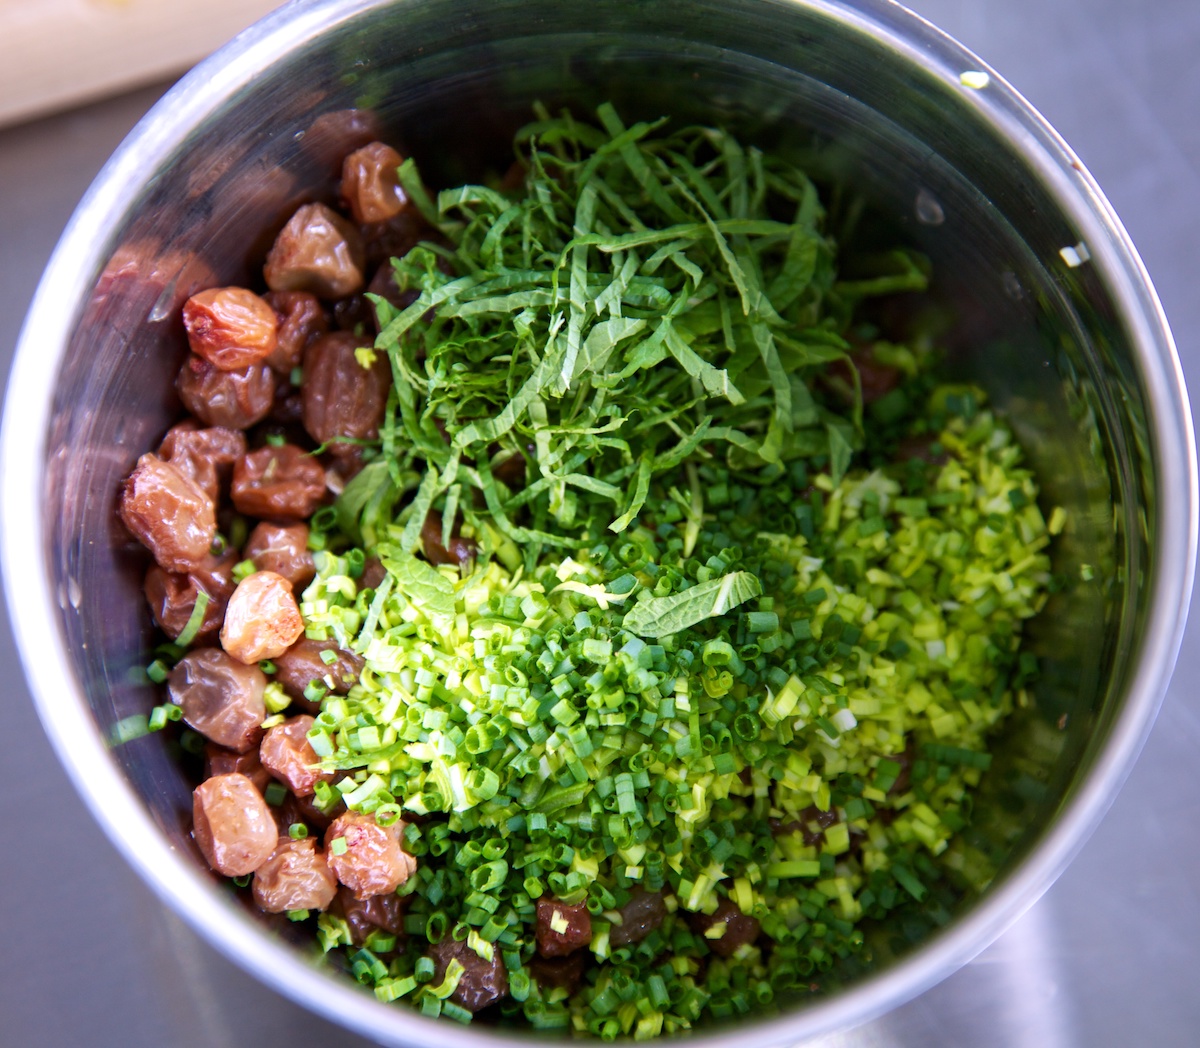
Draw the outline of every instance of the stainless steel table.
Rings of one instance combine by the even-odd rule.
[[[1055,887],[993,947],[937,988],[873,1024],[821,1042],[821,1046],[1036,1046],[1040,1048],[1197,1045],[1200,1036],[1200,615],[1195,615],[1159,722],[1125,789],[1101,828]],[[36,1048],[170,1045],[184,1048],[347,1046],[365,1044],[270,993],[214,953],[159,904],[126,867],[86,813],[45,741],[25,688],[5,619],[0,629],[5,787],[0,809],[0,1044]],[[981,54],[1023,91],[1081,154],[1129,228],[1165,302],[1193,390],[1200,394],[1200,265],[1200,3],[1184,0],[914,0],[915,8]],[[74,205],[111,150],[163,90],[161,86],[0,133],[0,367],[5,375],[22,316],[50,250]]]

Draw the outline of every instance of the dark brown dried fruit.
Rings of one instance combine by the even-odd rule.
[[[267,446],[248,453],[235,464],[231,489],[232,501],[239,512],[255,517],[284,521],[303,520],[311,516],[324,500],[326,492],[325,471],[318,461],[295,445],[286,444],[278,446]]]
[[[422,549],[426,559],[435,565],[453,565],[465,568],[474,558],[478,549],[474,540],[460,536],[456,528],[452,531],[448,548],[442,542],[443,523],[441,515],[435,511],[431,511],[427,516],[421,531]]]
[[[193,793],[193,837],[211,868],[227,876],[243,876],[251,873],[266,862],[275,849],[278,839],[275,824],[265,801],[248,778],[239,772],[207,778]]]
[[[275,351],[277,342],[277,319],[274,310],[261,297],[239,286],[206,289],[190,297],[183,306],[183,319],[191,351],[225,372],[239,370],[261,361]]]
[[[298,823],[305,825],[311,834],[322,835],[332,822],[346,812],[344,801],[339,798],[328,813],[317,807],[313,796],[298,797],[289,792],[282,802],[276,809],[276,818],[281,834],[286,834],[292,825]]]
[[[374,272],[374,278],[368,290],[382,295],[394,304],[398,304],[394,297],[400,292],[393,281],[389,286],[378,286],[394,272],[391,259],[403,257],[423,240],[440,240],[438,234],[428,226],[415,208],[408,207],[387,221],[365,224],[361,227],[369,270]],[[452,267],[447,261],[439,260],[439,268],[452,274]],[[411,304],[418,296],[418,292],[411,290],[402,294],[412,296],[406,304]]]
[[[724,958],[729,958],[743,945],[754,942],[758,938],[761,928],[759,920],[744,914],[730,899],[723,898],[714,913],[710,915],[699,913],[689,914],[687,919],[693,933],[701,937],[713,952]],[[706,933],[722,923],[725,931],[718,937],[709,937]]]
[[[355,352],[362,344],[362,340],[348,333],[337,332],[318,339],[307,350],[304,358],[303,419],[306,430],[318,444],[328,444],[333,455],[352,450],[354,446],[338,444],[338,438],[369,440],[376,439],[383,418],[391,382],[390,368],[386,356],[378,353],[368,368],[359,363]]]
[[[186,572],[202,562],[209,555],[216,532],[214,501],[191,479],[175,466],[147,453],[139,459],[136,467],[124,482],[119,503],[119,513],[128,530],[150,550],[158,564],[167,571]]]
[[[362,658],[355,653],[338,648],[335,642],[314,640],[302,637],[275,660],[276,668],[275,679],[292,699],[305,704],[304,692],[311,682],[320,681],[334,693],[345,694],[357,681],[364,664]],[[323,651],[335,652],[334,660],[328,663],[320,656]]]
[[[263,693],[268,679],[257,666],[243,664],[217,648],[203,648],[186,654],[168,676],[168,692],[170,700],[181,707],[183,718],[190,726],[217,744],[239,753],[255,748],[262,736],[261,724],[266,715]]]
[[[308,524],[276,525],[266,521],[256,526],[243,548],[243,558],[253,561],[257,570],[273,572],[287,579],[295,592],[301,592],[315,576],[315,568],[312,556],[307,547],[309,532]]]
[[[640,888],[634,888],[629,901],[618,911],[622,919],[620,924],[614,924],[609,933],[609,940],[612,946],[620,947],[637,943],[644,939],[652,932],[660,927],[667,911],[662,892],[648,892]]]
[[[235,371],[223,371],[192,353],[182,366],[176,381],[176,388],[186,408],[207,425],[243,430],[259,422],[270,413],[274,400],[275,374],[263,363]]]
[[[387,576],[387,572],[378,557],[371,556],[366,559],[361,576],[358,581],[360,590],[365,589],[377,589]]]
[[[370,934],[378,928],[401,938],[405,937],[403,922],[405,899],[394,893],[371,896],[365,899],[359,899],[348,889],[344,887],[339,890],[330,910],[345,919],[349,928],[352,944],[362,946]]]
[[[478,956],[466,941],[456,941],[449,937],[430,947],[429,956],[434,960],[435,970],[433,979],[434,985],[442,981],[451,960],[458,960],[464,969],[457,986],[449,999],[473,1013],[508,995],[509,985],[500,950],[495,948],[492,961],[488,961]]]
[[[581,985],[590,955],[587,950],[578,950],[566,956],[549,959],[535,953],[527,963],[530,974],[544,991],[552,989],[565,989],[569,995],[573,995]]]
[[[351,223],[323,204],[308,204],[299,208],[278,235],[266,258],[263,277],[271,291],[309,291],[322,298],[339,299],[359,291],[364,285],[365,257],[360,233]]]
[[[264,912],[275,913],[297,910],[326,910],[337,893],[337,881],[329,867],[325,853],[319,849],[312,837],[296,840],[284,837],[278,840],[276,848],[266,861],[255,870],[252,891],[256,903]]]
[[[204,749],[205,760],[204,773],[205,778],[234,773],[239,773],[247,777],[261,794],[272,780],[270,773],[263,767],[256,749],[241,754],[227,749],[212,742],[207,742]]]
[[[231,656],[248,665],[271,659],[283,654],[304,632],[304,624],[290,584],[284,577],[268,571],[261,571],[248,576],[239,583],[229,601],[220,635],[222,647]]]
[[[549,896],[543,896],[537,900],[536,913],[536,935],[538,952],[544,957],[552,958],[565,956],[590,943],[592,938],[591,917],[585,902],[569,905]]]

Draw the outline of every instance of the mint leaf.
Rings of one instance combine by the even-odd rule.
[[[396,589],[428,613],[452,617],[455,611],[455,596],[453,584],[431,565],[409,554],[396,554],[393,547],[381,553],[381,560],[385,568],[394,577]]]
[[[761,583],[755,575],[746,571],[730,572],[719,578],[700,583],[682,592],[663,597],[650,598],[638,603],[625,615],[622,625],[624,629],[639,636],[660,637],[679,632],[709,618],[718,617],[762,593]]]

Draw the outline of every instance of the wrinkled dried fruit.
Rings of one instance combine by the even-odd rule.
[[[351,223],[323,204],[307,204],[298,209],[279,234],[267,256],[263,277],[271,291],[308,291],[322,298],[338,299],[359,291],[364,284],[365,257],[360,234]]]
[[[325,472],[319,462],[295,445],[284,444],[279,446],[268,446],[248,453],[235,464],[230,496],[238,511],[253,517],[287,521],[302,520],[311,516],[323,501],[326,493]]]
[[[483,960],[465,941],[457,941],[449,936],[430,948],[429,955],[434,961],[435,969],[433,981],[435,985],[442,981],[451,960],[458,960],[464,969],[455,990],[448,999],[474,1013],[508,995],[509,985],[500,950],[495,950],[492,961]]]
[[[302,391],[304,426],[317,444],[328,444],[330,452],[335,455],[355,450],[355,445],[338,443],[338,438],[373,440],[378,436],[391,384],[390,366],[385,355],[377,355],[368,368],[360,364],[355,352],[363,340],[343,331],[322,337],[312,344],[305,355],[304,367],[305,381]]]
[[[186,572],[202,562],[209,553],[216,534],[216,521],[213,501],[199,486],[176,467],[152,454],[146,454],[139,459],[136,467],[123,484],[118,512],[129,531],[150,550],[158,564],[167,571]]]
[[[295,592],[300,593],[315,576],[315,568],[312,556],[308,549],[309,528],[307,524],[277,525],[266,521],[256,526],[243,548],[243,558],[253,561],[257,570],[273,572],[287,579]]]
[[[275,823],[266,803],[251,781],[239,772],[207,778],[193,793],[193,837],[211,868],[226,876],[242,876],[252,873],[268,859],[275,849],[278,839]]]
[[[261,794],[272,780],[270,773],[263,767],[257,750],[240,753],[227,749],[212,742],[207,742],[204,749],[205,763],[204,772],[205,778],[237,772],[246,776],[255,786]]]
[[[452,530],[449,546],[442,544],[443,521],[441,515],[435,511],[431,511],[427,516],[421,531],[422,550],[427,560],[436,565],[453,565],[464,568],[475,557],[477,550],[476,543],[471,539],[462,537],[456,529]]]
[[[264,571],[250,575],[239,583],[228,603],[220,638],[223,649],[240,662],[250,665],[282,654],[304,633],[304,624],[291,587],[286,579],[272,572]]]
[[[395,217],[408,206],[408,198],[399,183],[397,171],[403,159],[396,150],[380,142],[373,142],[349,154],[343,163],[341,192],[356,222],[361,224],[384,222]]]
[[[648,892],[640,888],[634,888],[629,901],[620,909],[621,923],[612,925],[609,935],[610,944],[615,947],[630,945],[641,941],[653,931],[660,927],[667,912],[662,892]]]
[[[168,693],[171,701],[181,707],[183,718],[189,725],[215,743],[240,754],[256,748],[262,736],[261,724],[266,715],[263,693],[268,679],[257,666],[245,665],[218,648],[202,648],[185,655],[170,674],[168,680]]]
[[[287,375],[301,364],[304,350],[316,338],[328,332],[329,324],[324,308],[312,293],[301,291],[273,291],[266,294],[263,299],[275,310],[278,323],[276,350],[264,361],[277,373]]]
[[[221,627],[227,603],[234,590],[233,568],[237,561],[236,553],[231,551],[219,557],[210,554],[187,574],[167,572],[157,565],[150,567],[145,580],[144,591],[154,622],[172,639],[178,638],[189,624],[200,591],[209,597],[199,628],[194,635],[194,641],[210,640]]]
[[[729,958],[743,945],[754,942],[758,937],[761,927],[758,919],[746,915],[726,897],[720,903],[712,915],[697,913],[688,915],[688,922],[694,934],[701,936],[712,951],[722,958]],[[724,932],[718,937],[710,937],[708,932],[720,925],[724,925]]]
[[[363,659],[354,652],[339,649],[334,641],[320,641],[302,637],[275,661],[276,667],[275,679],[293,700],[303,703],[305,689],[314,681],[319,681],[334,693],[345,694],[357,681],[364,665]],[[334,660],[328,663],[320,656],[323,651],[335,652]]]
[[[265,364],[257,364],[235,371],[223,371],[193,353],[184,363],[176,380],[176,388],[186,408],[209,426],[243,430],[259,422],[269,414],[274,403],[275,375]]]
[[[406,823],[399,821],[387,827],[380,826],[372,815],[365,815],[350,811],[338,818],[326,831],[325,842],[330,864],[340,882],[350,889],[360,898],[393,892],[416,871],[416,859],[402,850],[400,840]],[[336,843],[339,839],[344,840],[344,849]]]
[[[325,854],[312,838],[293,840],[285,837],[279,839],[275,850],[263,864],[255,870],[252,890],[256,904],[266,912],[277,913],[295,910],[326,910],[337,893],[337,881],[329,867]]]
[[[247,451],[245,436],[240,430],[218,426],[200,428],[190,419],[171,428],[164,437],[157,454],[195,481],[215,503],[220,499],[223,485],[227,482],[234,462]]]
[[[536,936],[538,952],[544,957],[552,958],[565,956],[590,943],[592,936],[591,916],[584,901],[570,906],[550,896],[543,896],[536,901]]]
[[[268,729],[260,747],[260,758],[263,765],[298,797],[313,795],[317,781],[331,781],[333,773],[322,771],[319,766],[319,758],[308,741],[307,734],[314,724],[313,716],[301,715],[289,719]]]
[[[223,287],[202,291],[186,300],[183,309],[183,319],[191,350],[223,371],[239,370],[261,361],[275,351],[277,342],[277,320],[275,312],[263,298],[246,289],[237,287]]]
[[[332,911],[345,919],[350,931],[351,941],[357,946],[363,945],[370,934],[378,928],[400,937],[405,936],[403,921],[405,899],[394,893],[371,896],[365,899],[359,899],[349,889],[341,887],[331,907]]]

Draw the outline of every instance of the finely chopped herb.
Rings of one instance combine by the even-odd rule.
[[[197,792],[196,840],[215,869],[248,884],[260,906],[314,926],[318,942],[378,997],[467,1023],[477,1012],[603,1038],[656,1036],[767,1007],[779,995],[818,992],[871,966],[871,928],[921,909],[944,920],[948,846],[971,821],[972,792],[991,763],[989,740],[1037,671],[1020,646],[1021,624],[1043,605],[1049,579],[1048,530],[1018,444],[977,389],[936,383],[927,340],[889,341],[866,319],[870,300],[924,290],[925,262],[900,248],[845,279],[816,188],[803,172],[716,129],[624,123],[605,105],[596,124],[544,114],[517,135],[515,171],[498,184],[429,192],[414,165],[378,142],[347,158],[348,211],[425,222],[419,238],[370,284],[378,337],[325,335],[320,305],[276,297],[269,309],[313,323],[302,368],[257,329],[232,355],[262,353],[303,393],[310,454],[267,431],[234,464],[234,508],[277,520],[308,517],[316,495],[304,463],[322,462],[341,495],[307,519],[307,538],[221,539],[222,570],[191,568],[192,608],[148,672],[171,690],[146,723],[156,731],[181,718],[210,740],[209,777]],[[211,644],[225,609],[262,590],[272,610],[251,638],[220,636],[227,652],[253,651],[244,664]],[[206,521],[203,499],[171,473],[169,460],[140,463],[134,478]],[[344,421],[303,374],[331,374],[372,406],[369,423]],[[273,295],[292,279],[302,239],[289,222],[267,261]],[[351,240],[348,219],[310,204],[303,221]],[[136,533],[180,570],[184,538]],[[250,827],[231,850],[222,818]],[[327,299],[354,281],[322,275]],[[230,352],[205,326],[204,353]],[[265,318],[244,293],[228,300]]]

